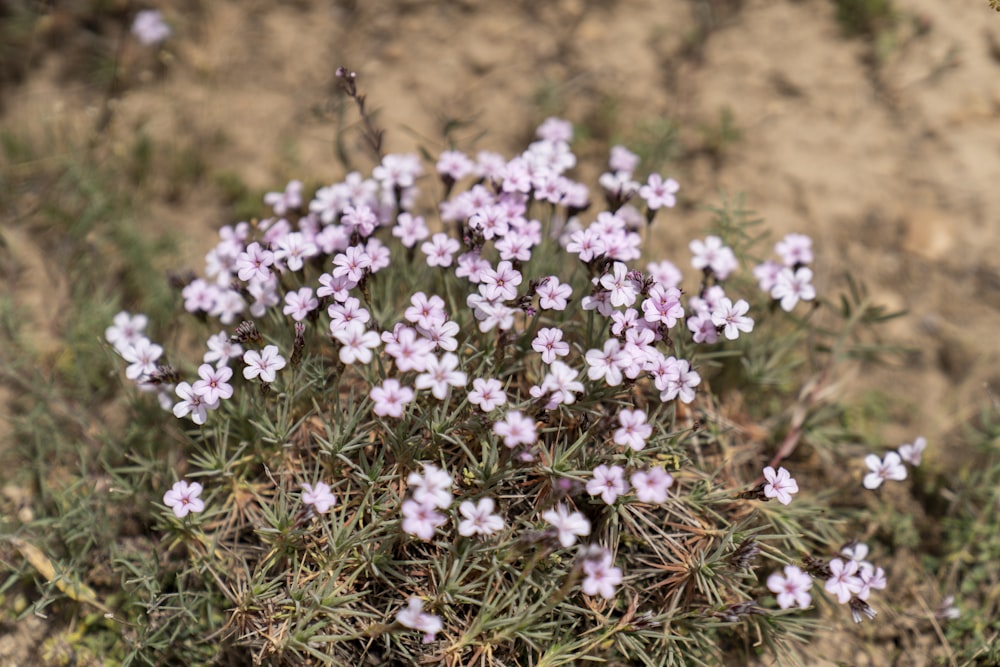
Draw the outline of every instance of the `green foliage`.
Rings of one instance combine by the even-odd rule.
[[[845,33],[850,36],[876,37],[896,21],[896,12],[892,0],[834,0],[837,8],[837,19]]]

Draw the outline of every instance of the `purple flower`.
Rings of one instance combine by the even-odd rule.
[[[125,311],[117,313],[113,320],[113,325],[108,327],[105,332],[106,339],[116,350],[119,354],[145,337],[144,332],[148,322],[148,317],[142,314],[132,315]]]
[[[314,487],[306,482],[302,484],[303,493],[301,497],[303,504],[313,506],[316,512],[322,514],[327,512],[332,506],[336,504],[336,498],[332,493],[329,485],[323,482],[318,482]]]
[[[296,321],[302,321],[308,316],[310,312],[319,306],[319,301],[313,295],[313,290],[308,287],[302,287],[298,291],[285,293],[285,306],[282,313],[289,315]]]
[[[283,216],[290,210],[297,209],[302,206],[303,201],[302,196],[302,182],[298,180],[292,180],[286,185],[286,189],[282,192],[270,192],[264,195],[264,203],[272,207],[275,214],[279,216]]]
[[[445,304],[442,298],[436,295],[427,296],[423,291],[411,295],[411,306],[404,311],[405,319],[425,329],[430,328],[435,322],[447,319],[447,314],[444,308]]]
[[[437,527],[443,525],[447,520],[446,516],[437,511],[436,507],[431,504],[421,503],[414,499],[410,499],[403,502],[402,507],[403,520],[401,529],[408,534],[413,535],[425,541],[431,540]]]
[[[561,404],[569,405],[575,402],[575,393],[582,393],[585,389],[582,383],[577,380],[579,374],[577,370],[556,359],[549,367],[549,371],[544,377],[540,386],[533,386],[528,390],[532,397],[539,398],[548,395],[549,399],[545,407],[548,411],[554,409]]]
[[[781,266],[772,260],[768,260],[758,265],[753,270],[754,275],[758,282],[759,289],[769,294],[777,283],[778,277],[782,270]]]
[[[853,560],[844,561],[836,557],[828,564],[832,575],[825,583],[825,591],[837,596],[838,600],[841,604],[847,603],[853,595],[861,591],[864,586],[864,582],[856,574],[858,570],[858,563]]]
[[[793,273],[792,269],[786,267],[779,272],[771,291],[771,297],[780,301],[781,308],[787,312],[791,311],[800,300],[809,301],[815,298],[816,294],[815,288],[811,284],[813,274],[811,270],[805,267],[800,268]]]
[[[194,391],[189,383],[185,382],[179,382],[174,391],[182,400],[173,405],[173,412],[178,419],[190,414],[193,422],[198,425],[202,425],[207,421],[207,410],[214,410],[218,408],[218,403],[211,403],[205,400],[204,396]]]
[[[171,35],[171,30],[164,20],[160,10],[151,9],[137,12],[131,28],[132,34],[145,46],[151,46],[165,41]]]
[[[407,482],[408,486],[412,491],[412,497],[419,503],[444,509],[452,503],[452,495],[451,490],[453,483],[451,476],[445,471],[432,464],[425,464],[423,473],[412,472],[408,475]]]
[[[563,334],[562,330],[555,328],[546,328],[539,329],[535,338],[532,342],[532,349],[540,353],[544,363],[551,364],[559,357],[568,355],[570,349],[568,343],[562,340]]]
[[[346,328],[351,322],[359,322],[366,325],[370,320],[370,314],[367,309],[361,307],[360,302],[356,297],[349,297],[342,302],[336,302],[331,304],[328,308],[328,314],[330,318],[330,328],[331,334],[340,329]]]
[[[335,278],[346,278],[356,283],[361,281],[365,274],[365,270],[371,268],[371,259],[365,250],[363,246],[350,246],[342,253],[338,253],[333,260],[334,268],[331,275]]]
[[[700,374],[690,368],[689,362],[685,360],[674,360],[673,364],[669,366],[663,377],[663,388],[660,394],[660,401],[666,402],[678,397],[685,404],[693,402],[695,395],[695,389],[701,382]]]
[[[605,549],[601,549],[602,553],[597,557],[588,557],[583,562],[582,568],[585,575],[580,587],[585,595],[598,595],[609,600],[613,598],[615,593],[615,586],[621,583],[623,578],[621,569],[613,565],[613,555]]]
[[[711,318],[714,325],[718,327],[723,327],[724,336],[730,340],[736,340],[741,332],[748,333],[753,330],[754,322],[752,318],[746,317],[750,305],[743,299],[738,300],[734,305],[729,298],[723,298],[712,312]]]
[[[274,253],[265,249],[256,241],[247,246],[246,250],[237,257],[236,264],[239,280],[246,282],[253,280],[264,281],[268,279],[271,274],[269,267],[273,265],[275,260]]]
[[[510,261],[501,261],[495,270],[491,269],[483,272],[482,279],[479,285],[479,291],[485,298],[494,301],[511,301],[517,297],[517,287],[522,281],[522,274],[513,268]]]
[[[917,437],[912,444],[906,443],[899,447],[898,452],[901,459],[906,462],[915,467],[920,465],[922,458],[922,454],[927,444],[925,437]]]
[[[633,410],[623,409],[618,416],[621,427],[614,432],[614,443],[621,445],[626,445],[635,451],[640,451],[645,447],[646,441],[652,433],[652,426],[646,423],[647,416],[645,412],[639,409]]]
[[[812,239],[806,235],[793,233],[787,235],[780,241],[775,244],[775,250],[781,257],[783,264],[788,267],[792,267],[796,265],[808,264],[813,261],[812,244]]]
[[[808,592],[813,584],[811,577],[799,568],[793,565],[785,565],[784,574],[777,572],[772,573],[767,579],[767,587],[777,595],[777,601],[780,608],[785,609],[795,606],[805,610],[811,603],[811,596]]]
[[[504,444],[509,448],[513,448],[519,445],[530,445],[536,443],[537,437],[534,421],[527,417],[523,416],[521,412],[515,410],[507,413],[503,419],[495,423],[493,429],[496,434],[504,439]]]
[[[305,259],[313,257],[319,254],[319,249],[313,241],[309,240],[300,231],[286,234],[278,240],[276,249],[274,253],[276,263],[281,262],[291,271],[298,271],[303,268]]]
[[[542,518],[557,530],[559,542],[564,547],[571,547],[575,542],[577,536],[586,536],[590,534],[591,527],[589,521],[579,512],[571,512],[560,502],[554,510],[549,510],[543,513]]]
[[[203,397],[206,403],[217,404],[223,399],[230,399],[233,394],[233,388],[228,382],[233,374],[232,369],[226,367],[216,368],[209,364],[202,364],[197,371],[201,379],[195,382],[191,387],[192,391]]]
[[[614,262],[612,266],[612,273],[606,274],[600,278],[600,285],[610,293],[610,302],[615,307],[630,306],[636,301],[637,295],[636,286],[630,277],[629,268],[623,262]]]
[[[386,341],[387,333],[382,334],[386,343],[385,352],[395,359],[397,368],[401,373],[413,370],[420,372],[425,371],[430,360],[434,359],[434,346],[433,342],[418,336],[416,331],[412,328],[399,324],[397,334]]]
[[[884,480],[888,479],[900,481],[907,477],[907,471],[901,460],[900,455],[896,452],[888,452],[882,460],[876,454],[870,454],[865,458],[865,462],[871,472],[866,475],[863,481],[864,488],[873,490],[881,486]]]
[[[400,610],[396,616],[397,622],[404,626],[424,633],[424,643],[429,643],[433,641],[436,634],[442,630],[443,626],[441,619],[435,615],[423,612],[423,601],[415,596],[408,599],[408,606]]]
[[[491,535],[503,529],[505,521],[498,515],[493,513],[495,505],[492,498],[482,498],[475,504],[470,501],[464,501],[458,509],[465,519],[459,523],[458,530],[459,534],[465,536],[482,535],[486,536]]]
[[[431,393],[439,400],[444,400],[448,395],[451,386],[459,387],[465,385],[467,381],[466,373],[456,370],[459,364],[459,359],[455,354],[447,352],[440,359],[433,356],[428,357],[424,372],[418,375],[414,385],[419,389],[431,389]]]
[[[539,307],[546,310],[555,310],[560,311],[566,309],[568,300],[572,293],[572,288],[569,284],[561,283],[556,276],[548,276],[540,281],[535,289],[539,297]]]
[[[568,142],[572,140],[573,130],[572,122],[566,120],[554,117],[548,117],[536,130],[536,136],[547,141],[554,142]]]
[[[445,233],[437,233],[432,236],[430,241],[425,242],[421,245],[421,249],[427,256],[427,264],[432,267],[436,266],[445,267],[451,266],[453,260],[453,256],[460,248],[460,244],[457,240],[449,238]]]
[[[792,499],[791,496],[799,491],[796,480],[792,478],[787,470],[783,467],[779,467],[777,474],[771,465],[764,468],[763,474],[767,482],[764,488],[764,493],[767,498],[777,498],[783,505],[789,505]]]
[[[381,341],[378,333],[366,329],[364,324],[355,320],[345,327],[332,332],[332,336],[340,343],[339,358],[344,364],[352,364],[359,360],[363,365],[369,363],[373,358],[372,350],[378,347]]]
[[[641,303],[645,321],[652,323],[661,323],[668,327],[673,327],[679,319],[684,317],[684,309],[680,302],[681,294],[680,290],[676,288],[657,283],[650,288],[648,297]]]
[[[144,337],[138,339],[134,344],[127,347],[120,352],[122,358],[130,364],[126,369],[125,374],[128,379],[135,380],[151,375],[156,371],[157,361],[161,356],[163,351],[162,347],[153,343],[148,339]]]
[[[204,501],[199,498],[203,488],[201,484],[196,482],[189,484],[182,480],[177,482],[164,494],[163,501],[166,506],[170,507],[177,518],[183,518],[189,513],[198,513],[204,510],[205,506]]]
[[[422,217],[418,216],[413,216],[409,213],[403,212],[397,218],[397,224],[393,227],[392,232],[393,236],[400,238],[403,245],[408,248],[414,247],[418,241],[425,239],[429,236],[429,231]]]
[[[268,344],[261,352],[250,350],[243,355],[243,360],[246,365],[242,372],[246,379],[250,380],[256,377],[260,377],[261,381],[267,383],[274,382],[277,372],[286,366],[286,361],[279,353],[277,346]]]
[[[709,236],[703,241],[695,239],[688,244],[693,254],[692,266],[699,270],[710,269],[719,280],[723,280],[739,266],[731,247],[724,246],[720,237],[716,236]]]
[[[887,587],[887,582],[883,568],[879,567],[877,568],[869,563],[863,562],[859,564],[858,575],[863,584],[861,588],[857,593],[857,597],[863,600],[867,600],[872,589],[883,590]]]
[[[226,331],[222,331],[207,340],[207,346],[210,350],[203,355],[203,362],[208,363],[215,363],[217,367],[228,365],[230,359],[241,357],[244,351],[241,345],[232,341]]]
[[[436,169],[439,174],[445,175],[455,181],[457,181],[472,173],[475,165],[464,153],[456,150],[448,150],[441,153],[436,164]]]
[[[506,403],[506,394],[500,381],[492,378],[489,379],[477,378],[473,380],[473,390],[469,392],[468,396],[470,403],[478,406],[483,412],[487,413],[500,406]]]
[[[647,203],[650,209],[656,210],[662,207],[673,208],[676,203],[675,193],[679,190],[679,184],[674,179],[668,178],[665,182],[659,174],[654,173],[649,175],[647,184],[639,188],[639,194]]]
[[[661,467],[655,467],[645,471],[636,471],[631,477],[631,483],[635,491],[637,499],[641,502],[646,503],[659,504],[666,501],[668,490],[673,484],[673,477]]]
[[[401,418],[406,405],[414,399],[414,391],[407,386],[402,386],[397,379],[389,378],[380,386],[373,387],[370,392],[370,397],[374,404],[373,411],[380,416],[388,416],[396,418]]]
[[[623,379],[621,367],[623,355],[618,339],[611,338],[606,341],[602,350],[592,349],[587,351],[585,356],[588,367],[588,378],[594,380],[605,379],[608,385],[613,386],[620,385]]]
[[[619,466],[600,465],[593,470],[593,477],[586,485],[587,492],[592,495],[601,495],[604,502],[610,505],[614,503],[618,496],[628,491],[628,484],[624,478],[624,470]]]

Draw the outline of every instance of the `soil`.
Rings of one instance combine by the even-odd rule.
[[[387,151],[440,150],[452,143],[463,150],[521,151],[538,123],[550,114],[568,118],[590,132],[578,143],[582,163],[603,164],[606,141],[636,141],[667,118],[678,128],[668,173],[681,181],[686,204],[658,223],[656,240],[666,256],[687,264],[686,240],[700,233],[711,216],[700,207],[739,193],[776,234],[803,232],[815,238],[817,287],[834,295],[844,289],[848,275],[866,283],[873,300],[908,313],[883,327],[884,340],[910,348],[904,362],[860,370],[846,387],[860,396],[889,396],[892,422],[878,434],[881,448],[926,435],[931,465],[958,466],[948,449],[957,429],[1000,389],[1000,350],[990,342],[1000,327],[1000,59],[1000,16],[982,2],[950,3],[928,0],[897,3],[895,17],[868,36],[847,36],[830,0],[572,0],[495,2],[410,0],[269,3],[262,0],[158,3],[175,33],[159,51],[125,40],[117,70],[119,85],[109,99],[108,88],[65,76],[68,54],[50,49],[16,88],[7,90],[0,126],[41,136],[56,127],[63,137],[95,137],[124,152],[142,135],[168,149],[154,165],[154,195],[148,202],[150,233],[181,229],[185,252],[196,270],[218,227],[231,222],[232,208],[219,201],[220,183],[234,176],[252,192],[279,189],[291,177],[316,185],[334,182],[345,173],[337,152],[338,138],[353,149],[358,141],[357,114],[338,93],[334,72],[341,64],[359,73],[359,83],[386,134]],[[889,654],[833,638],[815,664],[888,665]],[[179,188],[168,161],[188,151],[199,152],[205,168]],[[43,290],[28,280],[17,295],[29,304]],[[921,648],[899,664],[927,664],[929,649]],[[721,133],[727,113],[739,136]],[[107,127],[94,134],[103,112],[109,112]],[[54,317],[52,309],[38,308],[39,320]]]

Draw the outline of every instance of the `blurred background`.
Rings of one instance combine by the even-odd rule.
[[[361,147],[357,109],[338,90],[337,66],[352,69],[391,151],[494,150],[511,157],[525,148],[539,122],[552,115],[574,121],[580,180],[594,185],[612,144],[622,143],[643,157],[642,174],[655,170],[681,182],[681,205],[656,222],[654,258],[689,266],[688,239],[703,235],[712,206],[739,201],[779,237],[792,231],[815,239],[817,290],[835,295],[852,279],[865,285],[874,302],[908,313],[882,326],[882,341],[898,349],[883,365],[855,365],[841,385],[856,406],[852,428],[870,439],[872,452],[927,436],[927,458],[944,471],[959,464],[948,445],[1000,390],[1000,152],[1000,15],[984,0],[570,0],[497,2],[413,0],[298,1],[224,0],[34,2],[2,0],[0,4],[0,220],[3,291],[27,327],[41,367],[65,365],[75,330],[66,314],[82,289],[119,287],[125,307],[164,281],[167,272],[198,271],[219,227],[260,214],[262,195],[298,177],[311,189],[374,166]],[[146,273],[127,272],[101,251],[110,242],[121,255],[141,247],[153,257]],[[139,10],[158,9],[170,32],[153,41],[131,30]],[[6,382],[0,398],[11,401],[19,389]],[[94,282],[95,267],[107,282]]]

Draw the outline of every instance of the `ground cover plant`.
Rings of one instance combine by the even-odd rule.
[[[715,664],[761,653],[790,661],[816,628],[816,607],[875,622],[894,569],[882,553],[857,541],[855,491],[883,489],[911,477],[924,446],[921,441],[859,458],[846,444],[843,407],[828,400],[838,363],[873,353],[863,330],[885,316],[855,289],[840,301],[811,286],[809,238],[797,234],[772,242],[736,203],[718,208],[713,227],[691,240],[692,263],[642,255],[643,239],[681,218],[673,208],[680,187],[665,175],[640,173],[634,154],[616,147],[598,188],[573,182],[572,126],[553,118],[520,157],[446,152],[425,163],[415,156],[382,155],[378,130],[363,113],[375,167],[333,184],[292,183],[266,196],[260,219],[224,226],[200,276],[174,276],[176,307],[170,314],[136,296],[120,314],[104,309],[104,367],[116,366],[134,401],[116,441],[94,465],[102,486],[52,495],[48,508],[56,537],[43,537],[43,521],[17,532],[7,543],[40,574],[45,595],[31,607],[39,612],[58,601],[95,613],[81,623],[90,655],[132,664],[566,664],[601,659],[627,664]],[[24,568],[6,580],[7,590],[23,583]],[[57,566],[33,544],[64,556]],[[97,561],[108,552],[114,560],[99,574]]]
[[[813,300],[811,240],[792,234],[775,244],[776,258],[750,262],[760,244],[751,224],[720,210],[718,233],[691,241],[696,288],[682,295],[683,272],[668,260],[642,263],[641,241],[675,204],[679,184],[656,173],[635,181],[638,158],[616,146],[598,192],[572,180],[571,124],[550,118],[520,157],[446,151],[437,157],[435,184],[417,156],[384,154],[351,72],[342,72],[345,88],[358,103],[368,144],[379,161],[369,178],[356,172],[307,196],[299,180],[265,197],[273,216],[223,228],[202,276],[182,281],[183,309],[198,317],[171,330],[194,329],[209,347],[198,366],[161,346],[146,315],[121,312],[105,333],[138,388],[151,393],[189,427],[165,456],[151,442],[138,480],[133,467],[116,472],[115,486],[140,495],[164,488],[157,524],[170,558],[155,578],[136,561],[135,594],[155,610],[136,638],[140,650],[197,655],[209,618],[227,647],[248,649],[256,661],[404,664],[564,664],[598,656],[652,665],[719,661],[727,651],[789,653],[789,640],[807,637],[812,619],[790,610],[811,606],[813,582],[859,619],[876,616],[868,596],[886,586],[885,571],[867,561],[867,547],[846,543],[817,493],[797,500],[798,484],[782,463],[794,450],[805,424],[794,424],[775,453],[744,444],[721,403],[730,391],[754,387],[765,407],[776,370],[764,352],[754,365],[743,340],[807,330]],[[896,453],[871,462],[867,487],[907,474]],[[874,314],[847,308],[848,325],[826,355],[835,360],[855,323]],[[434,208],[421,207],[418,182],[431,180],[437,191]]]

